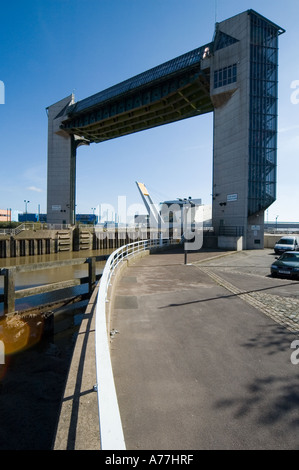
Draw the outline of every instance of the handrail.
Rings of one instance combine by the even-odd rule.
[[[125,442],[114,382],[110,353],[106,317],[107,294],[111,277],[120,263],[124,260],[135,255],[135,254],[157,246],[168,245],[170,241],[167,239],[151,239],[138,241],[121,247],[114,251],[109,257],[105,265],[102,275],[99,288],[96,309],[95,332],[96,366],[98,404],[101,450],[126,450]]]
[[[0,235],[15,235],[15,229],[10,229],[12,228],[6,229],[2,229],[1,227],[0,231]]]

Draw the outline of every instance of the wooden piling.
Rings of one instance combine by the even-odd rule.
[[[16,270],[15,266],[10,268],[6,268],[4,271],[4,312],[5,314],[10,313],[15,311],[15,276]]]
[[[89,287],[89,292],[91,296],[91,294],[95,286],[96,278],[96,258],[94,257],[92,257],[87,259],[88,265],[88,269]]]

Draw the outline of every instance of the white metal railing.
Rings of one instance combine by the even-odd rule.
[[[34,228],[34,224],[32,223],[24,223],[19,225],[15,228],[14,233],[14,235],[16,235],[20,233],[21,231],[33,229]]]
[[[109,257],[105,265],[100,282],[98,294],[96,310],[95,331],[96,365],[98,404],[101,450],[126,450],[125,443],[120,415],[114,381],[111,361],[107,327],[106,310],[108,289],[110,284],[111,277],[120,263],[124,260],[134,256],[140,252],[155,247],[166,245],[170,243],[170,239],[152,239],[138,241],[121,247],[114,251]]]
[[[14,235],[15,233],[15,229],[0,229],[0,235]]]
[[[7,229],[0,229],[0,235],[11,235],[13,236],[17,235],[21,232],[27,230],[67,230],[71,228],[71,225],[67,224],[50,224],[35,222],[25,222],[15,227],[17,228]]]

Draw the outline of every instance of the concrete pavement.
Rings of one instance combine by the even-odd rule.
[[[112,311],[111,328],[116,331],[111,344],[111,354],[119,403],[127,449],[169,450],[174,449],[298,449],[299,403],[298,381],[299,377],[299,366],[291,363],[291,342],[298,337],[298,282],[268,278],[272,257],[270,250],[258,251],[233,253],[205,252],[188,254],[186,266],[182,252],[168,252],[145,257],[127,268],[118,282]],[[289,311],[292,304],[293,316]]]

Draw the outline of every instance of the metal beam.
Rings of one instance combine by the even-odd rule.
[[[209,92],[210,83],[209,68],[201,70],[198,57],[196,62],[178,72],[150,81],[148,72],[146,84],[136,89],[129,89],[126,93],[118,94],[114,92],[114,95],[107,100],[99,100],[98,105],[95,99],[86,102],[91,106],[74,105],[67,117],[62,123],[62,129],[71,135],[82,136],[90,142],[100,142],[143,130],[213,111],[213,106]],[[120,90],[123,84],[119,84]],[[106,94],[109,96],[108,90]]]

